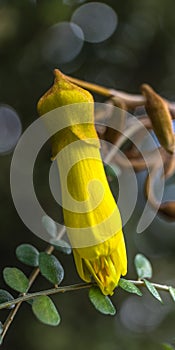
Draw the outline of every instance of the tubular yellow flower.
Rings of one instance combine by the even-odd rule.
[[[59,170],[62,195],[62,200],[64,220],[68,235],[73,248],[74,257],[77,270],[80,276],[84,281],[89,282],[94,278],[104,295],[112,295],[121,275],[125,275],[127,271],[127,260],[120,213],[110,190],[105,174],[101,157],[99,150],[100,146],[94,125],[94,108],[93,99],[90,93],[83,89],[71,83],[57,70],[55,70],[55,81],[53,87],[38,101],[38,109],[40,116],[59,107],[67,105],[73,105],[72,113],[65,113],[69,126],[56,133],[52,138],[52,159],[56,158]],[[76,114],[76,125],[75,122],[75,112]]]

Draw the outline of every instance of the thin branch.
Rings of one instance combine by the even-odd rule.
[[[126,92],[108,88],[95,84],[78,79],[70,76],[66,76],[69,80],[69,81],[74,83],[80,86],[81,87],[94,92],[95,93],[99,94],[108,98],[114,97],[115,98],[116,97],[122,100],[128,108],[135,108],[135,107],[144,105],[146,100],[144,96],[143,95],[126,93]],[[164,99],[168,105],[170,111],[174,116],[175,114],[175,102],[168,101],[167,99]]]
[[[157,290],[166,291],[164,292],[169,292],[169,290],[170,286],[160,284],[156,283],[152,283],[151,281],[151,283]],[[129,280],[129,282],[130,282],[136,285],[136,286],[145,287],[146,287],[145,282],[141,280]]]
[[[66,75],[66,76],[70,82],[75,83],[77,85],[81,86],[81,87],[94,92],[95,93],[99,94],[108,98],[114,96],[112,92],[111,92],[112,90],[102,86],[88,82],[82,80],[69,76]]]
[[[46,295],[51,295],[59,293],[63,293],[71,291],[81,290],[82,289],[86,289],[91,287],[96,284],[94,283],[79,283],[81,284],[77,284],[61,287],[52,288],[50,289],[26,294],[17,298],[4,303],[0,304],[0,309],[2,309],[10,307],[12,305],[27,301],[35,298],[36,297]]]
[[[82,283],[66,286],[53,288],[46,290],[26,294],[17,298],[4,303],[0,304],[0,309],[8,308],[9,307],[15,304],[19,305],[20,303],[25,302],[39,296],[47,295],[51,295],[61,293],[85,289],[87,289],[93,286],[96,286],[96,283],[91,282],[93,283]],[[169,292],[169,290],[170,286],[160,284],[151,282],[154,287],[158,290]],[[146,287],[145,282],[141,280],[128,280],[128,282],[130,282],[137,286],[142,287]]]
[[[108,98],[112,97],[121,99],[126,105],[127,106],[134,107],[142,105],[144,105],[145,101],[145,97],[141,95],[134,95],[126,93],[122,91],[120,91],[113,89],[108,88],[95,84],[78,79],[73,77],[67,76],[66,76],[69,80],[69,81],[74,83],[86,89],[94,92],[95,93],[99,94]]]

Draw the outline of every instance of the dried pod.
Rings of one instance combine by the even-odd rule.
[[[146,100],[145,107],[149,117],[150,117],[153,127],[155,133],[160,143],[165,149],[166,151],[170,153],[174,153],[175,147],[175,142],[173,130],[172,125],[172,119],[166,101],[161,98],[149,85],[145,84],[144,83],[141,87],[142,94],[145,96]]]
[[[167,179],[171,177],[175,172],[175,159],[174,155],[171,155],[166,153],[166,156],[164,160],[164,175],[165,179]]]

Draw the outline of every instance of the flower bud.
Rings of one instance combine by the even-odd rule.
[[[59,170],[62,195],[62,201],[64,220],[67,231],[73,250],[74,257],[77,270],[80,276],[84,281],[89,282],[94,279],[102,291],[105,295],[112,294],[114,289],[117,285],[121,275],[126,274],[127,266],[127,260],[120,214],[117,206],[109,187],[105,173],[99,149],[100,145],[94,125],[94,111],[93,99],[90,93],[75,85],[70,82],[57,70],[54,71],[56,76],[53,87],[38,101],[38,110],[40,115],[44,114],[54,109],[58,109],[58,120],[59,118],[59,107],[68,106],[74,104],[74,108],[69,108],[65,107],[64,117],[69,125],[55,134],[52,139],[52,158],[56,157],[57,164]],[[65,169],[69,169],[68,174]]]
[[[145,107],[149,117],[150,117],[152,123],[153,129],[160,143],[164,148],[167,152],[172,153],[170,154],[174,153],[175,147],[175,142],[172,124],[172,119],[166,101],[161,98],[149,85],[145,84],[144,83],[141,87],[142,94],[145,96],[146,100]]]

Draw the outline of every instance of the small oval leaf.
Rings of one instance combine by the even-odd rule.
[[[34,299],[30,299],[25,302],[32,306]]]
[[[121,169],[115,164],[111,163],[109,164],[105,164],[104,169],[105,167],[105,172],[107,176],[112,176],[110,177],[115,178],[121,175]]]
[[[39,253],[37,249],[33,246],[29,244],[21,244],[21,245],[17,247],[16,251],[16,255],[19,260],[20,261],[25,264],[33,267],[37,267],[39,264]]]
[[[59,285],[62,281],[64,277],[64,270],[62,266],[56,257],[53,255],[48,254],[44,252],[41,252],[39,255],[39,266],[41,274],[54,285]]]
[[[136,295],[142,296],[142,293],[138,287],[136,286],[131,282],[122,278],[120,278],[118,285],[120,287],[124,290],[130,293],[131,293],[138,294]]]
[[[11,301],[15,298],[7,291],[2,289],[1,289],[0,290],[0,304]],[[8,307],[8,309],[10,309],[14,307],[15,305],[13,304]]]
[[[170,286],[169,288],[169,292],[173,300],[174,302],[175,300],[175,288],[174,288]]]
[[[138,277],[141,279],[147,278],[151,278],[152,276],[152,267],[150,261],[142,254],[137,254],[134,261]]]
[[[49,216],[45,215],[44,217],[43,215],[41,222],[42,220],[42,224],[45,229],[50,236],[50,237],[55,238],[57,237],[57,227],[55,221],[51,218]]]
[[[146,286],[149,291],[154,297],[155,298],[160,302],[163,303],[162,299],[161,299],[160,295],[152,283],[151,283],[145,279],[144,278],[144,282]]]
[[[60,322],[60,317],[58,312],[54,304],[51,299],[47,296],[40,296],[35,298],[32,304],[32,308],[33,312],[39,321],[40,321],[45,324],[53,326],[57,326]]]
[[[65,254],[71,254],[72,250],[71,246],[64,240],[57,240],[51,239],[50,242],[51,246],[52,244],[56,250],[64,253]]]
[[[91,302],[96,309],[97,310],[103,314],[108,315],[114,315],[116,314],[116,310],[109,297],[102,294],[102,293],[98,287],[91,287],[89,291],[89,298]]]
[[[29,282],[27,278],[23,272],[17,268],[6,267],[3,271],[3,276],[6,283],[9,286],[13,289],[21,293],[25,293],[27,291],[29,284]]]
[[[0,336],[2,334],[3,330],[3,325],[1,321],[0,322]]]

